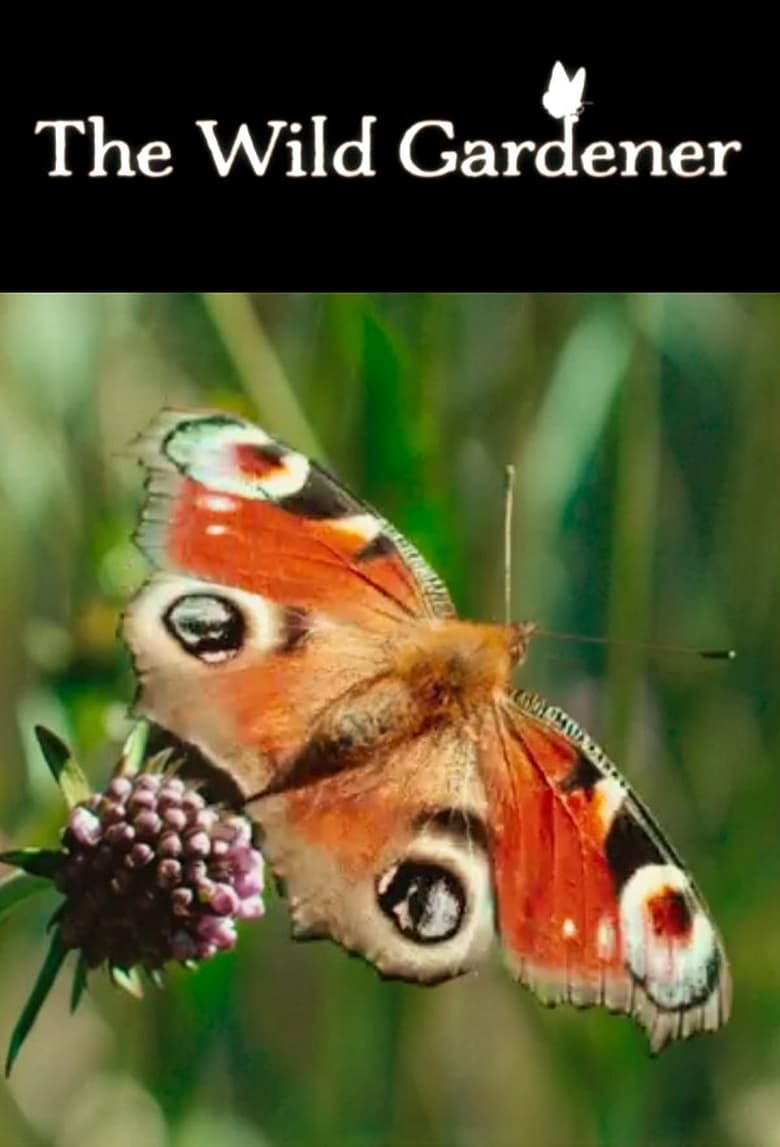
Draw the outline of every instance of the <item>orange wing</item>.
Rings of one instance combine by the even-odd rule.
[[[221,414],[168,411],[156,420],[140,441],[141,456],[148,470],[148,500],[137,537],[141,547],[158,567],[221,583],[291,606],[322,610],[373,630],[413,617],[451,615],[454,611],[445,586],[413,547],[370,507],[353,496],[327,471],[242,418]]]
[[[731,998],[730,976],[723,948],[702,899],[686,869],[612,764],[570,717],[532,693],[520,693],[493,712],[493,728],[482,756],[490,814],[499,927],[512,971],[546,1003],[569,1002],[579,1006],[600,1005],[633,1015],[645,1028],[655,1052],[670,1040],[717,1028],[728,1018]]]
[[[343,738],[343,731],[328,730],[327,712],[335,702],[368,690],[388,669],[387,642],[398,627],[454,612],[446,589],[413,547],[367,505],[354,498],[326,471],[241,418],[219,414],[164,411],[141,440],[141,454],[148,471],[148,497],[137,539],[157,569],[127,610],[122,624],[140,682],[136,710],[197,747],[219,766],[230,771],[245,794],[256,793],[298,768],[314,771],[327,759],[330,735]]]
[[[456,976],[479,966],[495,939],[489,855],[485,833],[484,790],[479,777],[475,744],[451,724],[442,724],[374,753],[360,768],[343,770],[250,802],[247,809],[261,829],[263,855],[283,884],[289,902],[295,936],[302,939],[328,937],[371,961],[383,975],[431,984]]]

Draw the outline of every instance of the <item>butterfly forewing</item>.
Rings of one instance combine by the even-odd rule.
[[[654,1051],[672,1039],[719,1027],[729,1017],[731,990],[730,976],[723,948],[704,903],[687,870],[651,818],[606,756],[569,716],[531,692],[519,692],[495,713],[496,752],[490,751],[486,773],[494,836],[493,858],[501,935],[512,970],[547,1003],[599,1004],[634,1015],[646,1029]]]
[[[311,745],[327,744],[327,713],[336,702],[385,673],[387,634],[413,619],[453,610],[445,589],[417,552],[365,503],[353,498],[329,473],[253,425],[230,414],[164,411],[140,440],[140,455],[147,469],[147,499],[137,540],[158,569],[126,611],[122,628],[131,650],[140,685],[136,708],[228,770],[247,795],[261,790],[312,757]]]
[[[252,424],[236,416],[213,413],[194,414],[168,410],[155,421],[140,441],[141,456],[148,470],[148,498],[137,540],[157,566],[229,584],[288,605],[327,608],[331,614],[353,618],[366,628],[419,615],[449,615],[454,611],[447,590],[419,553],[378,514],[347,491],[328,471]]]

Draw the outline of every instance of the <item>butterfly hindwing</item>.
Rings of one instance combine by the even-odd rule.
[[[719,1027],[729,1017],[731,990],[730,976],[723,948],[702,899],[687,870],[614,766],[571,718],[533,693],[521,692],[496,713],[497,763],[487,770],[488,797],[494,832],[493,858],[501,936],[513,971],[547,1003],[599,1004],[634,1015],[646,1029],[654,1051],[672,1039]]]
[[[249,811],[260,827],[263,854],[284,886],[297,938],[328,937],[370,960],[384,976],[432,984],[472,970],[482,962],[494,939],[491,871],[485,827],[484,789],[478,776],[475,746],[451,726],[441,726],[376,752],[362,768],[343,770],[250,803]]]

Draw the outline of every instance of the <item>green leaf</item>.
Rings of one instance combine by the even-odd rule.
[[[0,862],[14,866],[34,875],[52,879],[63,862],[63,854],[58,850],[31,848],[10,850],[0,853]]]
[[[166,982],[163,970],[159,968],[153,968],[147,970],[148,977],[157,989],[164,990]]]
[[[55,734],[44,726],[36,725],[34,729],[36,738],[46,761],[55,779],[59,783],[60,772],[70,756],[70,751],[63,741]]]
[[[39,745],[54,778],[60,787],[69,809],[90,797],[91,791],[85,775],[62,740],[45,727],[39,725],[34,728]]]
[[[83,955],[80,955],[75,968],[71,992],[70,1007],[71,1015],[75,1012],[86,988],[87,984],[88,967]]]
[[[171,764],[174,754],[174,748],[168,747],[147,758],[143,763],[140,771],[145,774],[163,773]]]
[[[4,916],[18,904],[31,896],[51,888],[50,881],[41,877],[20,872],[11,875],[0,883],[0,919]]]
[[[132,729],[124,744],[119,762],[114,772],[114,776],[133,776],[138,773],[143,763],[149,732],[149,727],[146,721],[139,721]]]
[[[26,1038],[29,1033],[46,998],[57,977],[68,951],[62,941],[61,935],[58,930],[53,936],[48,952],[36,982],[11,1036],[4,1073],[7,1078]]]
[[[120,987],[133,997],[139,1000],[143,998],[143,985],[138,972],[136,968],[125,969],[113,964],[109,970],[110,977],[115,984]]]

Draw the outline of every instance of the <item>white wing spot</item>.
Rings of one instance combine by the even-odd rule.
[[[275,471],[253,483],[261,496],[275,501],[298,493],[305,485],[308,479],[310,470],[310,463],[304,455],[294,452],[289,452],[284,454]]]
[[[235,499],[224,494],[206,493],[197,498],[199,507],[214,513],[231,513],[236,510],[237,504]]]
[[[635,977],[644,983],[647,992],[662,1008],[678,1008],[706,998],[710,970],[718,945],[713,927],[705,913],[695,900],[686,873],[675,864],[646,864],[639,868],[627,882],[620,896],[620,916],[626,962]],[[678,935],[658,934],[653,926],[650,904],[654,897],[662,895],[668,888],[683,895],[691,918],[690,930]]]
[[[373,541],[381,532],[382,524],[378,518],[370,514],[359,514],[340,518],[335,518],[329,523],[331,527],[349,534],[357,535],[367,544]]]
[[[594,790],[598,798],[597,813],[603,829],[605,837],[608,833],[626,795],[626,784],[616,776],[607,776],[596,783]]]
[[[600,920],[597,928],[596,939],[598,957],[602,960],[606,962],[610,961],[614,954],[616,941],[616,933],[613,921],[608,917],[604,916]]]
[[[398,922],[400,928],[404,933],[414,929],[414,922],[412,918],[407,899],[404,899],[393,906],[392,911]]]
[[[570,939],[576,936],[578,930],[574,920],[570,918],[566,918],[563,922],[561,929],[562,936],[566,939]]]
[[[228,532],[228,528],[225,525],[212,523],[206,526],[206,534],[215,536],[222,535]]]
[[[398,869],[398,865],[394,864],[382,874],[377,883],[378,892],[382,895],[385,893],[393,880]]]
[[[207,417],[183,422],[168,440],[165,449],[168,457],[190,477],[210,488],[210,509],[218,512],[233,509],[232,499],[216,501],[219,495],[232,495],[244,498],[275,501],[299,492],[308,480],[310,465],[305,456],[293,451],[286,451],[266,476],[253,477],[242,472],[235,462],[235,449],[240,446],[261,447],[275,444],[273,439],[257,427],[230,421],[225,424],[215,423],[213,419]]]
[[[417,929],[421,937],[428,939],[437,939],[448,935],[457,927],[462,910],[458,899],[444,883],[439,881],[431,889],[422,915],[417,923]],[[418,890],[414,884],[409,889],[409,898]],[[411,916],[407,898],[405,902],[405,911]]]

